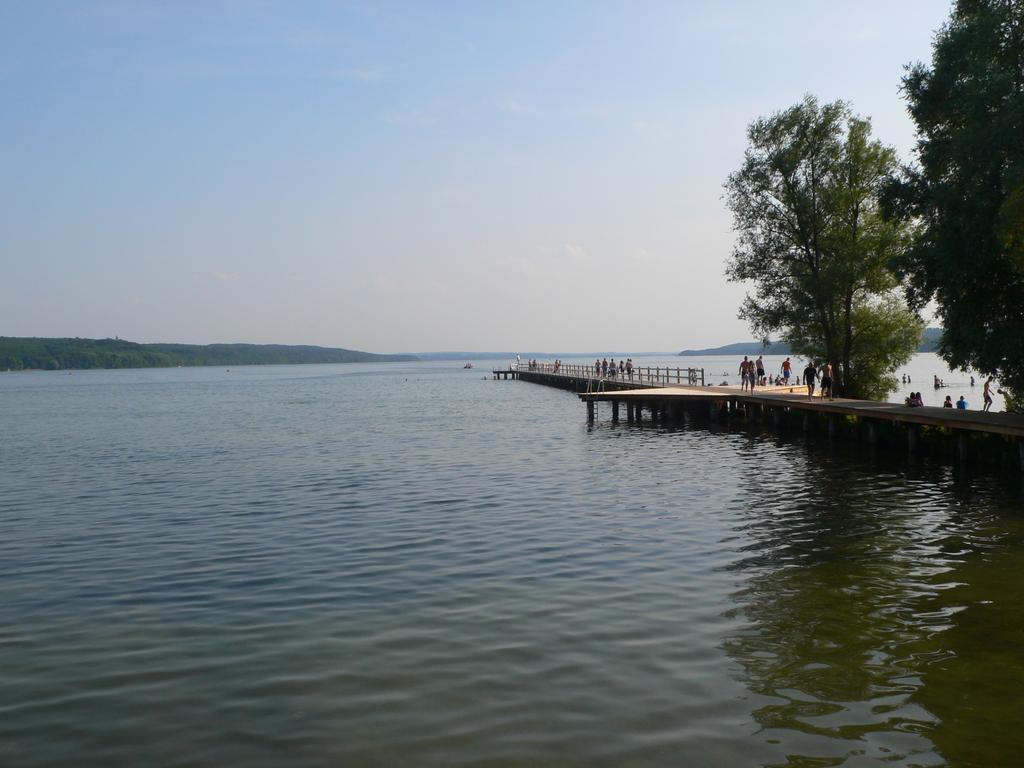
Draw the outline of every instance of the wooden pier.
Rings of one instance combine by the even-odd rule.
[[[633,377],[604,376],[592,366],[542,364],[512,368],[513,378],[575,391],[586,405],[588,421],[596,420],[598,403],[609,403],[612,422],[618,422],[622,408],[629,423],[640,423],[645,416],[654,423],[700,418],[712,421],[740,419],[769,425],[777,429],[797,429],[807,432],[821,431],[831,438],[852,438],[871,444],[902,444],[909,452],[939,452],[956,456],[960,460],[992,460],[1024,468],[1024,415],[931,407],[911,407],[900,404],[837,398],[807,397],[805,385],[756,387],[753,393],[736,386],[702,386],[702,369],[670,368],[635,369]]]

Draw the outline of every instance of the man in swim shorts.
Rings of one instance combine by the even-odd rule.
[[[750,382],[751,368],[751,364],[747,356],[744,356],[739,368],[739,372],[741,376],[741,391],[746,391],[747,387]]]
[[[832,391],[833,383],[833,370],[830,361],[826,361],[826,362],[822,369],[821,382],[821,397],[824,398],[828,394],[830,400],[834,400],[834,396]]]
[[[809,400],[813,397],[817,375],[817,371],[812,361],[809,361],[803,373],[803,379],[804,383],[807,387]]]

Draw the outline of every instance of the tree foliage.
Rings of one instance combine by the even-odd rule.
[[[843,101],[822,105],[809,95],[800,104],[751,123],[743,166],[726,180],[726,197],[738,238],[726,273],[732,281],[752,281],[753,290],[739,311],[759,337],[780,335],[796,354],[833,361],[839,392],[852,397],[880,397],[896,386],[892,372],[911,357],[920,339],[922,322],[902,304],[889,262],[906,236],[906,226],[883,218],[879,206],[880,188],[897,166],[894,151],[871,138],[870,121],[853,115]]]
[[[916,224],[916,236],[895,263],[906,283],[908,298],[919,308],[934,300],[945,330],[939,352],[952,367],[970,367],[998,377],[1010,395],[1008,402],[1020,403],[1024,394],[1024,0],[960,0],[935,40],[931,67],[919,64],[909,69],[903,81],[910,112],[918,128],[917,166],[904,169],[886,193],[892,214]]]

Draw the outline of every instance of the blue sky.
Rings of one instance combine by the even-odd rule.
[[[929,58],[932,33],[949,14],[949,2],[910,0],[897,2],[455,3],[209,2],[37,2],[0,4],[0,143],[5,182],[0,189],[0,249],[5,277],[0,335],[121,337],[140,341],[313,343],[379,351],[458,349],[671,350],[743,340],[750,336],[735,312],[745,290],[722,277],[733,239],[720,185],[742,160],[747,123],[812,93],[824,100],[842,98],[873,119],[876,135],[909,158],[914,132],[898,90],[903,64]]]

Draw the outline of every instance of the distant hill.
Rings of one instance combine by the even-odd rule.
[[[766,346],[759,342],[741,342],[713,348],[684,350],[678,356],[708,356],[731,355],[786,355],[791,354],[789,345],[782,342],[773,342]],[[921,342],[917,350],[919,352],[935,352],[942,337],[942,329],[930,327],[924,329]]]
[[[790,346],[782,342],[772,342],[766,346],[759,342],[741,342],[713,348],[686,350],[680,352],[678,356],[705,356],[728,355],[761,355],[790,354]]]
[[[71,369],[171,367],[182,366],[375,362],[392,362],[417,360],[413,355],[382,355],[338,348],[306,346],[237,344],[188,345],[184,344],[143,344],[117,339],[43,338],[0,337],[0,370],[44,369],[48,370]]]
[[[918,348],[918,352],[935,352],[937,349],[942,337],[943,329],[939,328],[930,327],[924,329],[921,343]]]

